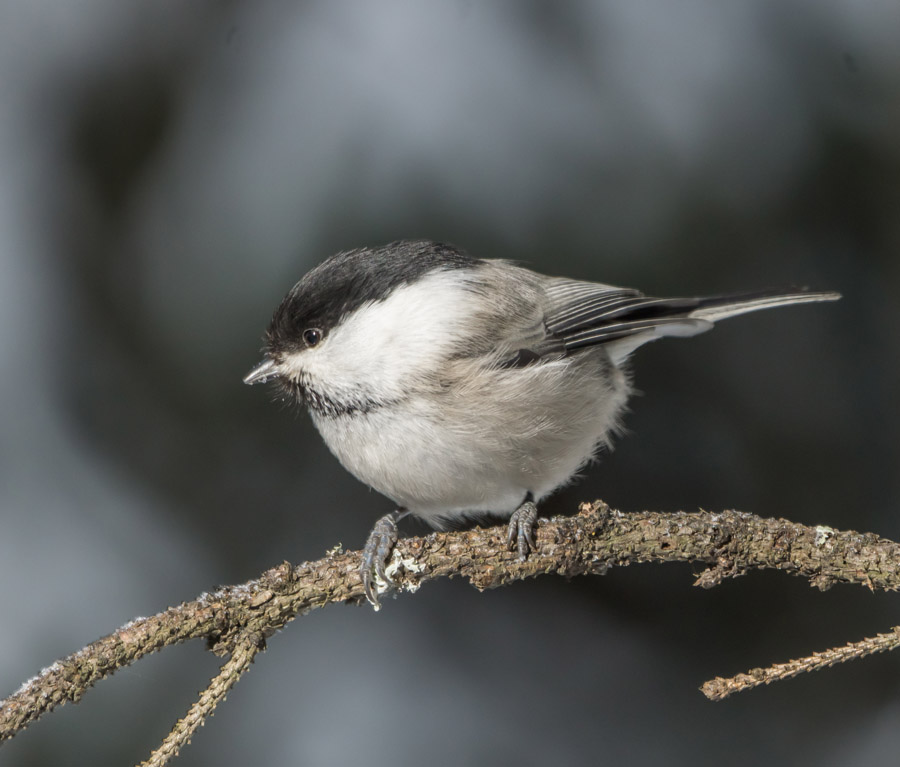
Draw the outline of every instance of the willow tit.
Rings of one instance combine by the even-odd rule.
[[[376,606],[375,574],[384,579],[385,564],[397,539],[397,519],[410,512],[437,528],[456,528],[490,514],[509,518],[508,543],[523,559],[534,546],[535,504],[571,479],[616,434],[631,390],[625,364],[631,352],[646,343],[665,336],[690,336],[709,330],[717,320],[771,307],[839,299],[837,292],[772,291],[732,296],[663,299],[647,297],[636,290],[542,275],[505,261],[477,259],[452,246],[428,241],[402,241],[375,248],[362,248],[336,254],[313,269],[292,288],[276,310],[265,335],[264,360],[243,379],[247,385],[274,379],[281,393],[305,405],[326,444],[347,470],[397,504],[399,510],[380,519],[369,535],[360,569],[367,597]]]

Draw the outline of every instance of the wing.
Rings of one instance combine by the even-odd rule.
[[[548,349],[563,346],[567,354],[589,346],[604,345],[617,365],[642,344],[665,336],[692,336],[710,329],[717,320],[763,309],[798,303],[837,300],[838,293],[817,293],[792,290],[773,290],[747,294],[684,298],[650,298],[636,290],[601,284],[554,278],[545,284],[546,305],[544,322]]]
[[[546,291],[549,301],[545,322],[548,333],[561,339],[568,351],[588,346],[607,343],[639,334],[662,330],[668,335],[692,335],[711,328],[711,323],[689,317],[689,312],[697,308],[700,299],[663,299],[648,297],[638,291],[599,284],[560,280],[550,283]]]

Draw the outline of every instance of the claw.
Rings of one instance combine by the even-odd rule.
[[[376,610],[380,608],[376,579],[389,583],[385,568],[399,536],[397,521],[406,514],[398,511],[384,516],[377,521],[367,539],[363,552],[360,569],[360,573],[364,588],[366,598]]]
[[[537,508],[529,492],[525,501],[512,515],[509,522],[507,534],[507,548],[512,549],[517,548],[520,561],[526,560],[530,550],[536,549],[533,533],[536,525],[537,515]]]

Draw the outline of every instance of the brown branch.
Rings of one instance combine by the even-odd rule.
[[[188,743],[196,730],[214,710],[240,678],[249,668],[257,653],[263,648],[264,644],[260,637],[250,637],[235,648],[230,658],[221,668],[219,673],[211,681],[207,689],[202,692],[185,717],[178,721],[164,741],[140,767],[162,767],[178,754],[181,748]]]
[[[861,584],[873,589],[900,589],[900,544],[872,535],[814,527],[732,511],[717,513],[620,513],[599,502],[583,505],[578,515],[541,521],[537,533],[537,549],[524,563],[505,547],[505,526],[401,539],[394,553],[394,581],[400,590],[412,590],[435,578],[462,576],[479,589],[493,588],[524,578],[553,573],[568,577],[604,573],[611,567],[640,562],[700,562],[712,565],[697,578],[696,584],[707,588],[753,569],[777,569],[805,577],[816,587],[823,590],[838,582]],[[334,602],[359,603],[364,597],[358,570],[360,552],[331,551],[322,559],[292,567],[287,562],[244,584],[221,589],[148,618],[139,619],[46,668],[0,704],[0,742],[10,738],[60,703],[79,700],[95,682],[163,647],[196,638],[206,639],[215,653],[230,654],[238,667],[247,668],[235,657],[245,657],[247,637],[260,637],[258,646],[296,616]]]
[[[900,644],[900,627],[895,627],[888,633],[884,633],[839,647],[817,652],[805,657],[784,663],[774,664],[766,668],[756,668],[729,678],[718,677],[703,684],[700,689],[710,700],[722,700],[737,692],[792,677],[877,653],[896,649]]]

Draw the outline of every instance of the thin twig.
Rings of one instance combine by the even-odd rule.
[[[178,721],[162,743],[140,767],[163,767],[178,754],[182,747],[188,744],[195,731],[201,726],[240,678],[249,668],[255,657],[265,645],[257,636],[237,645],[229,659],[191,707],[185,717]]]
[[[722,700],[737,692],[783,679],[794,677],[802,673],[814,671],[848,661],[858,659],[872,654],[896,649],[900,644],[900,627],[895,627],[888,633],[884,633],[839,647],[817,652],[805,657],[783,663],[775,664],[765,668],[756,668],[729,678],[718,677],[703,684],[700,689],[710,700]]]

